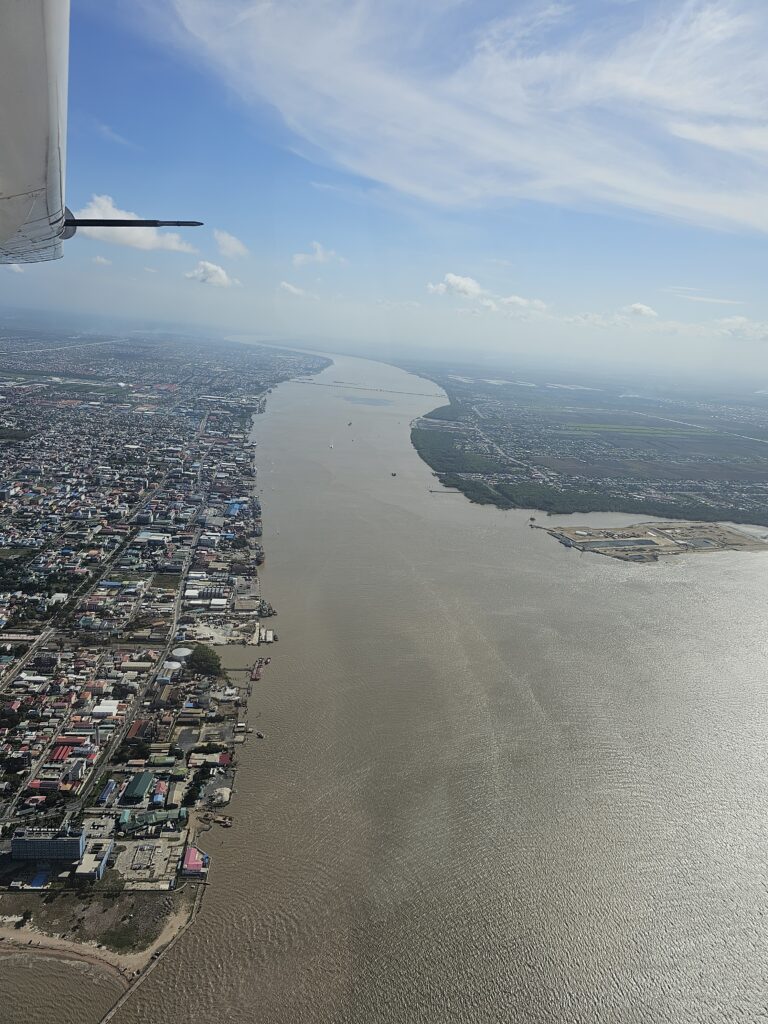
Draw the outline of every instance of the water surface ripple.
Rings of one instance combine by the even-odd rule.
[[[459,495],[430,495],[435,480],[408,444],[409,421],[431,405],[424,396],[388,394],[388,405],[349,404],[343,390],[280,386],[255,426],[265,510],[265,592],[278,609],[279,646],[251,707],[267,739],[243,747],[234,805],[236,828],[206,834],[215,869],[201,917],[115,1018],[117,1024],[215,1024],[526,1022],[533,1024],[705,1024],[766,1020],[766,840],[768,832],[768,655],[765,626],[768,561],[764,555],[722,553],[639,567],[565,549],[527,524],[528,515],[472,506]],[[393,367],[343,357],[320,377],[412,393],[431,389]]]

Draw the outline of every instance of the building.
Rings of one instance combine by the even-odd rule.
[[[85,830],[81,828],[64,827],[60,829],[30,828],[16,828],[11,840],[11,857],[17,860],[53,861],[78,861],[82,858],[85,847]]]
[[[117,700],[103,700],[92,709],[92,716],[95,718],[103,718],[116,717],[119,712],[120,702]]]
[[[210,860],[209,856],[195,846],[188,845],[184,853],[181,872],[183,876],[202,878],[207,875]]]
[[[95,839],[89,840],[80,863],[75,871],[75,877],[92,881],[96,881],[102,878],[107,865],[108,859],[114,845],[114,840],[110,837],[105,839]]]
[[[146,799],[154,784],[155,778],[151,772],[141,772],[133,778],[126,788],[121,799],[121,803],[128,804],[135,804],[140,803]]]

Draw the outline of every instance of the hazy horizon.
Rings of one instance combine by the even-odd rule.
[[[68,244],[63,262],[0,268],[0,304],[112,318],[141,315],[150,323],[190,322],[216,334],[244,333],[282,344],[442,355],[567,361],[569,365],[665,369],[693,374],[768,373],[768,304],[761,279],[768,217],[765,128],[757,114],[768,91],[764,54],[768,24],[756,0],[525,2],[479,2],[329,0],[308,10],[300,0],[273,5],[247,0],[173,0],[111,5],[73,0],[69,109],[68,204],[79,216],[194,217],[206,226],[188,231],[84,229]]]

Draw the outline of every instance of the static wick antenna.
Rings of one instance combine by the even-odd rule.
[[[176,220],[141,219],[113,218],[79,218],[74,216],[70,210],[66,208],[63,228],[60,237],[65,240],[74,236],[78,227],[131,228],[192,227],[202,226],[203,222],[198,221]]]
[[[182,220],[132,219],[82,218],[66,217],[64,223],[66,228],[89,227],[191,227],[203,226],[203,222]]]

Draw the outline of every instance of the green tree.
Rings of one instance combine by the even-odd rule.
[[[199,644],[193,650],[186,663],[186,667],[192,672],[213,676],[219,676],[222,670],[221,661],[219,656],[210,646]]]

